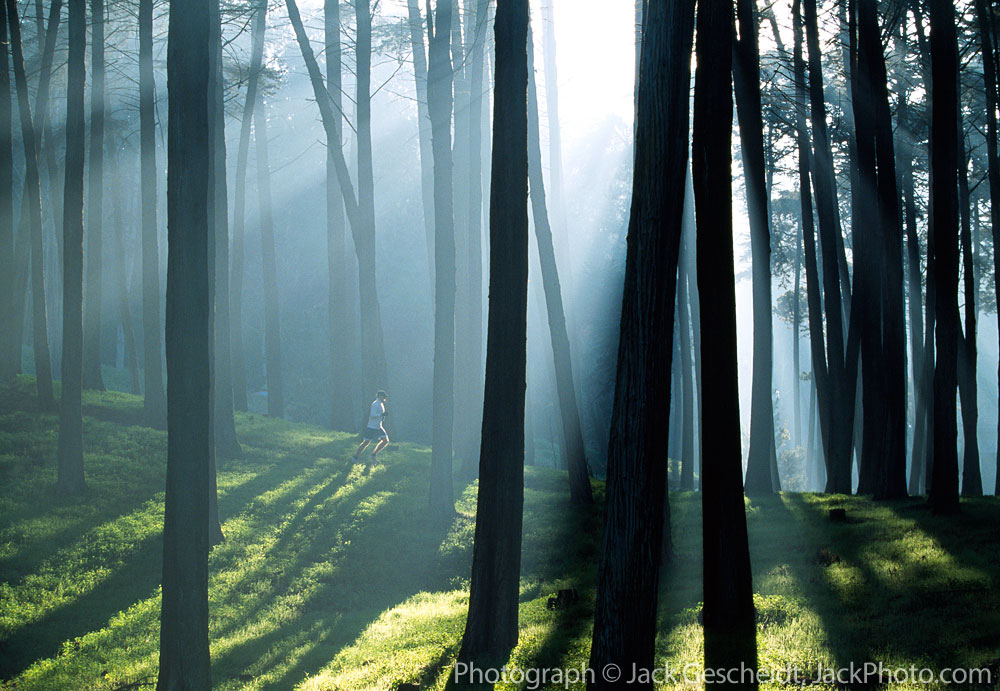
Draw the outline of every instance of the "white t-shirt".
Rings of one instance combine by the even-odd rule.
[[[368,426],[369,429],[382,429],[382,423],[385,412],[385,407],[380,399],[375,399],[371,405]]]

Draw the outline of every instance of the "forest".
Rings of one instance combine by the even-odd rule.
[[[1000,689],[1000,202],[1000,4],[986,0],[0,0],[0,691],[555,689]]]

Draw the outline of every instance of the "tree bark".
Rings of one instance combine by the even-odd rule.
[[[160,314],[160,288],[157,228],[157,171],[155,133],[154,76],[152,55],[153,45],[152,25],[153,0],[139,0],[138,15],[139,55],[139,93],[141,181],[142,291],[143,362],[144,374],[144,417],[147,425],[162,429],[166,420],[166,402],[164,391],[162,363],[163,329]]]
[[[432,130],[434,199],[435,298],[432,446],[429,505],[431,513],[437,518],[449,518],[454,512],[452,469],[453,461],[456,298],[455,233],[453,209],[453,177],[451,135],[452,91],[452,64],[449,52],[449,37],[452,21],[452,0],[437,0],[437,21],[428,13],[429,57],[427,95]]]
[[[957,299],[958,281],[958,240],[957,159],[958,67],[954,7],[952,0],[930,0],[930,48],[933,91],[931,98],[931,206],[932,210],[934,267],[936,282],[936,348],[937,358],[934,374],[934,462],[929,502],[935,513],[947,514],[959,512],[956,405],[958,339],[960,327]]]
[[[168,52],[168,249],[166,331],[166,351],[168,378],[168,439],[159,667],[157,691],[181,690],[208,691],[211,687],[208,621],[209,485],[210,481],[212,401],[211,389],[211,249],[213,226],[211,208],[215,187],[210,183],[214,164],[211,123],[217,116],[209,82],[216,79],[210,41],[214,20],[209,3],[198,0],[170,0]]]
[[[520,560],[523,499],[524,411],[528,269],[527,43],[528,0],[509,0],[497,6],[494,130],[490,214],[490,297],[479,488],[468,616],[458,660],[502,662],[517,643]]]
[[[89,177],[89,192],[87,212],[86,282],[83,345],[83,387],[90,389],[105,390],[101,370],[102,274],[104,163],[105,76],[104,57],[104,0],[91,0],[91,68],[92,72]]]
[[[645,13],[638,84],[638,102],[632,202],[630,212],[615,394],[608,454],[606,525],[602,545],[590,667],[598,671],[613,663],[626,670],[653,667],[660,562],[664,539],[667,496],[667,449],[669,430],[664,429],[663,417],[670,405],[670,375],[672,367],[675,293],[680,239],[683,225],[688,132],[690,65],[695,3],[650,0]],[[600,677],[588,683],[590,689],[618,689],[621,685]],[[652,689],[652,683],[636,687]]]
[[[737,369],[737,350],[731,196],[731,158],[730,133],[732,118],[731,82],[733,37],[732,6],[722,0],[703,0],[699,5],[692,149],[693,174],[698,234],[699,293],[702,312],[713,316],[702,323],[702,352],[705,363],[713,363],[702,371],[704,409],[712,411],[714,422],[711,434],[703,433],[704,475],[702,497],[704,607],[704,660],[706,669],[757,669],[755,613],[752,596],[752,582],[741,472],[741,450]],[[755,680],[738,684],[706,683],[706,688],[758,688]]]
[[[141,381],[135,336],[129,300],[127,273],[128,256],[123,238],[124,229],[122,192],[123,188],[122,165],[118,152],[121,144],[116,142],[110,151],[112,202],[113,249],[116,260],[113,268],[118,311],[122,329],[124,344],[124,357],[130,376],[130,392],[134,395],[141,395]]]
[[[751,236],[753,303],[753,353],[750,442],[745,488],[746,494],[770,494],[777,490],[772,483],[771,456],[774,445],[773,402],[771,396],[773,370],[771,306],[770,235],[770,217],[765,180],[765,161],[760,90],[760,77],[755,0],[737,0],[737,11],[740,37],[734,40],[733,75],[746,187],[746,195]]]

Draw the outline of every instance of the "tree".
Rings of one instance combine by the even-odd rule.
[[[495,23],[496,42],[494,122],[490,212],[490,307],[488,314],[486,370],[476,523],[468,616],[459,654],[460,661],[504,660],[518,639],[518,605],[523,497],[525,350],[528,274],[527,161],[527,0],[509,0],[498,4]]]
[[[69,50],[67,84],[66,152],[63,229],[64,245],[62,381],[58,452],[58,488],[65,493],[79,492],[84,488],[82,431],[82,410],[83,292],[83,253],[84,151],[85,116],[84,110],[86,29],[86,9],[83,0],[69,2]]]
[[[428,13],[429,61],[427,79],[427,94],[431,123],[431,138],[433,151],[435,280],[434,360],[431,476],[429,504],[433,515],[446,518],[454,512],[452,480],[454,415],[455,329],[455,304],[456,278],[452,175],[451,126],[452,100],[452,65],[448,50],[452,13],[451,0],[439,0],[437,6],[437,23]]]
[[[632,665],[652,669],[661,547],[665,531],[667,437],[662,414],[669,409],[674,327],[674,299],[684,204],[687,150],[689,69],[694,19],[694,1],[649,0],[646,8],[641,46],[632,202],[630,211],[616,383],[608,456],[606,521],[599,566],[599,579],[590,667],[599,670],[612,663],[628,670]],[[616,684],[594,679],[591,689],[618,688]]]
[[[143,365],[144,371],[144,416],[147,424],[162,429],[166,416],[166,400],[164,394],[162,363],[163,338],[160,311],[159,255],[157,233],[157,165],[156,161],[153,50],[153,0],[139,0],[138,15],[139,55],[139,97],[141,170],[140,175],[141,197]]]
[[[210,99],[210,78],[214,78],[210,39],[212,19],[209,2],[201,0],[170,0],[167,67],[168,75],[168,251],[166,323],[166,354],[168,378],[167,423],[168,437],[158,690],[184,689],[208,691],[211,687],[208,623],[209,490],[211,449],[211,340],[210,249],[212,225],[210,219],[210,170],[215,161],[211,154],[210,119],[215,117],[215,108]]]
[[[268,152],[266,108],[261,94],[255,118],[255,137],[257,148],[258,193],[260,212],[265,328],[265,355],[268,402],[268,414],[277,417],[284,417],[284,391],[281,367],[281,353],[280,320],[274,234],[274,225],[271,200],[270,171]]]
[[[765,181],[765,159],[761,102],[759,56],[755,1],[751,0],[737,0],[737,17],[739,24],[739,38],[734,39],[733,66],[733,79],[739,127],[749,221],[751,228],[753,311],[753,353],[750,442],[746,478],[746,493],[751,494],[769,494],[781,488],[772,469],[772,456],[775,452],[773,401],[771,397],[773,369],[772,349],[770,212]]]
[[[936,282],[936,330],[935,341],[937,357],[934,372],[933,446],[934,456],[929,502],[935,513],[947,514],[959,512],[956,405],[958,343],[960,330],[957,295],[958,285],[958,227],[957,168],[958,56],[953,2],[949,0],[930,0],[930,40],[931,74],[934,87],[931,97],[931,179],[932,237],[929,242]]]
[[[353,392],[357,389],[350,357],[354,331],[349,317],[345,260],[346,256],[344,202],[337,180],[337,172],[333,153],[328,146],[326,161],[326,187],[329,287],[329,318],[331,353],[331,387],[332,393],[331,424],[334,429],[353,430],[356,426],[356,411],[353,402]],[[324,14],[327,78],[327,90],[332,103],[332,128],[339,146],[342,127],[342,77],[340,0],[326,0]]]
[[[530,198],[546,305],[556,378],[556,386],[566,447],[565,451],[569,477],[571,501],[577,504],[592,504],[593,500],[574,380],[569,338],[551,227],[549,222],[542,168],[538,100],[534,74],[534,54],[529,26],[528,54],[529,68],[528,101],[528,150]]]
[[[359,265],[359,286],[362,320],[361,338],[362,356],[362,368],[365,373],[363,385],[368,388],[379,386],[385,375],[385,360],[375,278],[374,215],[374,201],[370,169],[370,94],[368,89],[370,78],[370,16],[368,7],[357,9],[357,17],[369,28],[359,27],[358,52],[362,65],[358,67],[359,78],[358,94],[366,94],[367,105],[363,110],[360,101],[357,127],[360,141],[363,132],[367,134],[369,153],[359,156],[366,180],[363,184],[372,194],[362,194],[362,182],[359,179],[359,196],[355,195],[354,187],[345,161],[333,110],[333,105],[308,38],[295,0],[286,0],[286,8],[309,75],[327,137],[327,149],[332,158],[352,233]],[[362,68],[367,60],[368,68]]]
[[[10,31],[10,44],[16,85],[25,159],[25,179],[21,210],[21,225],[30,236],[31,266],[30,270],[33,316],[33,344],[38,398],[41,409],[52,409],[54,403],[45,301],[41,207],[38,162],[39,144],[30,106],[24,64],[19,17],[15,0],[7,0],[7,18]],[[51,18],[43,55],[38,114],[38,122],[44,122],[44,114],[47,110],[49,77],[51,72],[51,58],[58,19]],[[18,336],[17,345],[19,351],[20,341]]]
[[[92,70],[89,174],[88,185],[86,282],[83,345],[83,384],[85,388],[101,390],[105,389],[101,372],[100,341],[101,331],[103,216],[105,102],[104,29],[104,0],[91,0]]]
[[[713,316],[701,322],[703,409],[713,413],[712,431],[702,433],[703,463],[702,495],[705,669],[757,669],[756,628],[748,540],[741,479],[741,449],[736,344],[735,289],[732,234],[730,133],[732,118],[731,92],[733,28],[731,5],[723,0],[703,0],[699,3],[692,145],[692,167],[696,207],[698,283],[701,314]],[[756,680],[748,681],[741,675],[739,684],[706,683],[706,687],[757,689]]]

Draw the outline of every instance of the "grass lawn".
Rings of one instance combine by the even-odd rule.
[[[429,519],[426,510],[430,456],[428,448],[394,443],[374,469],[348,463],[355,436],[242,413],[236,419],[245,457],[220,460],[218,482],[225,541],[210,554],[210,624],[214,685],[216,689],[390,690],[405,682],[443,689],[463,631],[474,526],[476,485],[456,485],[458,516],[445,523]],[[140,426],[141,399],[116,392],[84,393],[87,494],[63,498],[54,490],[57,416],[35,411],[32,379],[20,378],[15,386],[0,390],[0,690],[151,689],[156,677],[166,434]],[[873,661],[892,667],[967,668],[1000,666],[1000,598],[995,587],[1000,565],[1000,504],[991,497],[967,502],[960,518],[932,517],[920,500],[878,504],[856,497],[786,494],[747,503],[755,581],[760,664],[768,669],[834,667]],[[526,469],[520,641],[509,663],[519,668],[584,668],[588,657],[604,485],[595,484],[598,507],[572,508],[564,472]],[[676,670],[701,663],[700,498],[694,493],[672,494],[676,558],[665,574],[661,591],[659,660]],[[546,599],[566,587],[577,588],[581,601],[565,610],[547,610]],[[847,508],[848,523],[830,523],[829,508]],[[934,688],[890,683],[886,688]]]

